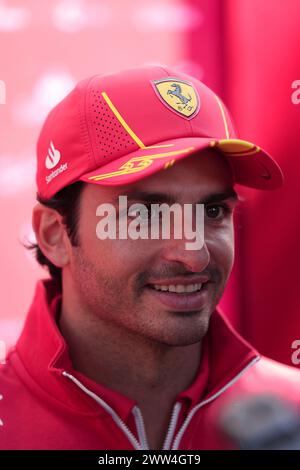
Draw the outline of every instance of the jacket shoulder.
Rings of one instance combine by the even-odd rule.
[[[263,379],[269,381],[273,380],[286,382],[295,383],[299,386],[300,378],[300,369],[294,368],[296,367],[286,365],[266,357],[262,356],[260,360],[256,363],[252,369],[253,372],[258,375]]]
[[[297,399],[300,403],[300,370],[294,367],[283,364],[263,356],[263,357],[245,372],[237,383],[238,388],[242,389],[250,393],[270,393],[278,395],[282,395],[286,398],[291,399]]]

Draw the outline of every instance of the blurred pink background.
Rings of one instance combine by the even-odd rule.
[[[285,189],[272,193],[263,193],[242,189],[246,201],[237,217],[236,232],[237,253],[235,267],[222,304],[223,309],[236,326],[262,353],[291,365],[291,343],[300,337],[300,301],[298,295],[300,256],[298,237],[300,199],[298,195],[300,160],[299,126],[300,122],[300,104],[292,102],[292,83],[300,77],[299,57],[300,41],[300,0],[264,0],[103,0],[0,1],[0,79],[6,86],[6,97],[0,97],[0,200],[1,221],[0,339],[11,345],[18,336],[31,300],[36,280],[47,275],[22,246],[22,241],[34,239],[31,227],[31,213],[35,198],[35,145],[39,130],[48,111],[67,94],[78,80],[96,73],[103,73],[146,63],[163,63],[198,77],[220,94],[233,114],[241,138],[252,140],[267,149],[282,166],[286,180]]]

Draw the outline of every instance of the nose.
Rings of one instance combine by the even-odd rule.
[[[185,266],[186,269],[190,271],[199,273],[206,269],[210,261],[210,254],[206,242],[203,243],[200,249],[191,250],[186,248],[186,244],[187,240],[184,238],[180,240],[175,239],[169,240],[165,246],[163,256],[166,261],[180,263]]]

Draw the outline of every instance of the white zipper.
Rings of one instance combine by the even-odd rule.
[[[132,411],[134,416],[138,435],[140,444],[142,450],[150,450],[146,435],[143,417],[140,409],[136,406],[135,406]]]
[[[182,426],[178,432],[173,444],[172,450],[178,450],[179,445],[185,431],[196,412],[202,407],[215,399],[219,396],[232,385],[251,367],[259,360],[260,360],[260,356],[258,356],[253,360],[236,376],[221,389],[212,396],[206,400],[205,400],[193,408],[188,415],[185,420]]]
[[[70,374],[65,371],[62,374],[76,384],[79,388],[93,399],[107,411],[115,422],[123,431],[135,449],[136,450],[144,450],[138,441],[118,415],[108,404],[94,393],[84,386],[80,381]]]
[[[147,438],[145,429],[144,420],[140,409],[136,406],[132,410],[135,420],[138,435],[140,444],[143,450],[150,450]],[[176,403],[173,410],[163,447],[163,450],[168,450],[172,441],[176,427],[179,414],[182,406],[181,403]]]
[[[67,377],[72,381],[83,391],[104,408],[109,413],[116,423],[124,432],[136,450],[150,450],[146,434],[143,417],[141,411],[138,406],[135,406],[132,411],[133,415],[134,415],[139,441],[134,436],[126,425],[112,408],[107,403],[86,387],[77,379],[72,375],[65,371],[62,374]],[[165,441],[163,446],[163,450],[168,450],[170,446],[175,431],[179,413],[181,409],[181,403],[176,403],[173,410]]]
[[[140,410],[136,405],[132,410],[135,420],[138,435],[140,443],[119,416],[108,404],[93,392],[87,388],[77,379],[66,371],[62,371],[62,375],[69,378],[73,382],[83,391],[93,399],[107,411],[115,422],[123,431],[135,449],[136,450],[149,450],[149,447],[146,435],[143,417]],[[221,389],[208,399],[200,403],[191,410],[177,434],[172,447],[171,450],[178,450],[179,445],[185,431],[196,412],[202,407],[215,399],[219,396],[232,385],[252,366],[261,358],[258,356],[252,361],[236,376]],[[163,446],[163,450],[170,450],[170,448],[177,423],[179,414],[181,410],[181,405],[178,401],[174,406],[165,441]]]
[[[179,414],[181,410],[182,405],[179,402],[174,405],[169,427],[167,432],[165,441],[163,445],[163,450],[169,450],[175,432]]]

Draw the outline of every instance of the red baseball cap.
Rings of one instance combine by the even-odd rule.
[[[228,111],[218,96],[210,89],[197,79],[164,66],[144,66],[105,75],[97,75],[82,81],[50,112],[41,131],[37,146],[38,163],[37,172],[37,186],[39,196],[47,199],[66,186],[80,180],[88,183],[111,186],[131,183],[146,177],[162,169],[167,169],[178,160],[194,154],[201,158],[201,150],[213,147],[222,153],[230,163],[236,183],[253,188],[269,190],[279,188],[283,181],[282,173],[276,162],[264,151],[254,144],[237,138]]]

